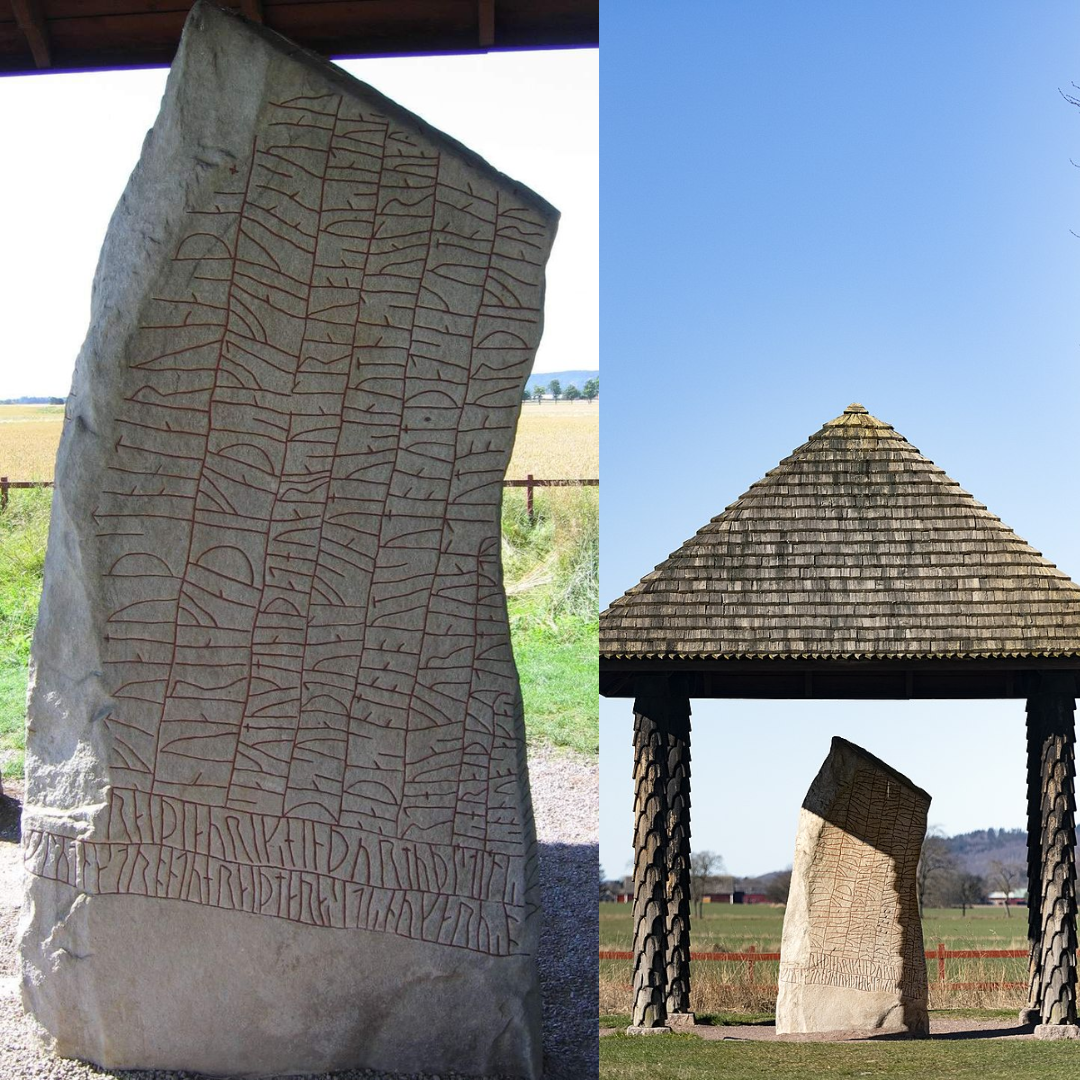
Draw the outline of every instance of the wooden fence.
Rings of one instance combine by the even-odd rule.
[[[525,480],[503,480],[503,487],[525,487],[527,512],[530,522],[534,521],[533,497],[534,488],[541,487],[590,486],[599,486],[599,479],[535,479],[532,474],[528,474]]]
[[[936,950],[926,950],[926,960],[937,960],[937,982],[947,989],[960,990],[1025,989],[1027,982],[998,982],[946,983],[946,961],[957,959],[1028,959],[1028,950],[949,950],[940,942]],[[746,964],[746,982],[755,984],[755,964],[768,961],[779,962],[780,952],[759,952],[753,945],[743,952],[691,952],[691,961],[715,961],[742,962]],[[634,952],[615,950],[599,950],[599,960],[634,960]]]
[[[4,476],[0,478],[0,512],[6,509],[8,505],[10,489],[23,489],[32,488],[53,487],[53,481],[11,481],[8,477]]]
[[[540,487],[599,486],[599,479],[536,479],[531,473],[524,480],[503,480],[503,487],[525,487],[527,512],[530,522],[534,521],[534,489]],[[3,475],[0,479],[0,512],[7,508],[10,489],[53,487],[53,481],[13,481]]]

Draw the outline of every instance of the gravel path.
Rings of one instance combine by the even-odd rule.
[[[532,793],[540,847],[541,898],[544,911],[540,964],[543,1003],[545,1080],[588,1080],[598,1075],[598,1042],[595,1025],[598,1008],[598,911],[596,893],[599,776],[596,761],[541,747],[529,752]],[[16,821],[9,806],[6,819],[0,807],[0,1077],[4,1080],[88,1080],[95,1077],[114,1077],[126,1080],[202,1080],[200,1074],[166,1071],[101,1070],[86,1064],[53,1057],[42,1050],[32,1022],[21,1009],[14,941],[21,893]],[[453,1074],[384,1074],[362,1069],[318,1075],[332,1080],[470,1080]]]

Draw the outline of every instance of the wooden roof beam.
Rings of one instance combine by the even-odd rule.
[[[37,68],[41,69],[50,68],[52,63],[48,31],[46,23],[37,0],[10,0],[18,27],[27,41]]]
[[[495,0],[478,0],[479,44],[481,48],[489,48],[495,45]]]

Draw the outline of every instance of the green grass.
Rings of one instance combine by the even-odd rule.
[[[527,732],[530,742],[546,743],[589,754],[598,753],[598,492],[594,489],[555,489],[537,492],[532,523],[528,520],[524,492],[510,488],[505,494],[503,508],[503,558],[512,641],[522,685]]]
[[[595,489],[554,489],[537,495],[535,521],[528,520],[523,491],[508,490],[503,509],[503,554],[513,646],[520,673],[529,741],[596,755],[598,748],[597,634],[598,630],[598,494]],[[6,777],[22,775],[28,655],[40,597],[51,499],[50,490],[12,490],[8,507],[0,516],[0,768]]]
[[[1027,949],[1026,907],[1014,909],[1008,917],[1004,908],[968,909],[967,916],[962,916],[960,909],[928,909],[923,916],[923,934],[927,949],[933,949],[941,941],[950,949]],[[752,944],[760,951],[772,952],[779,951],[784,908],[765,905],[705,905],[700,919],[695,910],[691,923],[691,947],[697,951],[743,951]],[[600,909],[600,940],[602,948],[628,950],[632,942],[632,904],[601,904]]]
[[[51,490],[12,490],[8,507],[0,516],[0,768],[5,777],[21,776],[23,768],[24,725],[28,657],[40,594],[51,499]]]
[[[1038,1077],[1042,1080],[1072,1080],[1077,1074],[1077,1047],[1067,1042],[1009,1041],[983,1039],[799,1044],[776,1042],[734,1041],[705,1041],[696,1036],[670,1034],[650,1037],[615,1035],[600,1039],[600,1077],[604,1080],[756,1080],[806,1080],[811,1077],[844,1078],[852,1077],[907,1078],[922,1080],[1014,1080]]]

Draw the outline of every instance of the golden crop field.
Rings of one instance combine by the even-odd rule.
[[[7,476],[11,481],[52,480],[56,453],[59,442],[65,407],[57,405],[0,405],[0,476]]]
[[[507,475],[511,479],[524,479],[529,472],[538,479],[575,479],[596,478],[599,474],[599,403],[546,401],[542,403],[524,403],[513,453]],[[51,480],[63,419],[63,406],[1,405],[0,410],[0,474],[12,480]]]
[[[523,402],[513,454],[507,473],[508,479],[524,479],[530,472],[536,479],[590,479],[599,477],[599,402],[586,402],[545,401],[541,403]]]

